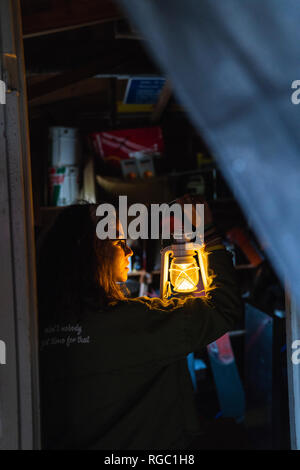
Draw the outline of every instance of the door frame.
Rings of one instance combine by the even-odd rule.
[[[20,0],[0,0],[0,79],[6,84],[6,103],[0,105],[0,300],[0,340],[5,343],[6,351],[5,363],[0,364],[0,449],[36,449],[40,447],[39,391],[38,380],[38,342],[35,248],[34,237],[34,223],[27,105]]]

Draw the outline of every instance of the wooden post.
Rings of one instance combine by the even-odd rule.
[[[0,449],[9,450],[39,448],[40,435],[39,424],[39,404],[37,334],[37,313],[35,271],[34,225],[32,193],[26,94],[20,9],[19,0],[0,0],[0,43],[2,55],[0,57],[0,76],[6,85],[6,104],[0,104],[0,272],[0,336],[5,345],[5,364],[0,364]]]

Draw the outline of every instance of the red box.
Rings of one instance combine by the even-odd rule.
[[[162,132],[160,127],[151,127],[147,128],[127,129],[91,133],[90,137],[96,153],[98,155],[105,160],[109,161],[114,164],[119,164],[120,159],[127,159],[133,156],[137,156],[140,151],[143,154],[163,153],[164,147]]]

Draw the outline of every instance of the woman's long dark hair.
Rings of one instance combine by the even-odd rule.
[[[86,203],[67,207],[59,214],[54,223],[43,239],[38,250],[38,287],[39,309],[41,315],[53,316],[70,313],[77,316],[81,314],[85,303],[92,303],[100,308],[106,308],[114,302],[126,299],[121,287],[114,280],[112,274],[112,243],[108,240],[99,240],[96,234],[97,217],[96,212],[97,205]]]

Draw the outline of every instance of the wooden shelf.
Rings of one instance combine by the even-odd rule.
[[[124,195],[128,197],[128,205],[137,202],[148,204],[151,203],[161,203],[170,201],[174,199],[173,195],[169,187],[168,180],[168,176],[164,175],[146,179],[138,179],[131,181],[124,179],[112,177],[105,177],[100,175],[96,175],[96,179],[97,183],[104,193],[112,197],[116,197],[120,195]]]
[[[128,277],[138,276],[142,275],[146,273],[146,271],[142,270],[138,271],[134,271],[128,272]]]
[[[162,272],[159,270],[154,270],[150,272],[143,270],[139,270],[141,271],[132,271],[128,273],[128,277],[139,276],[147,274],[154,275],[158,275]]]

